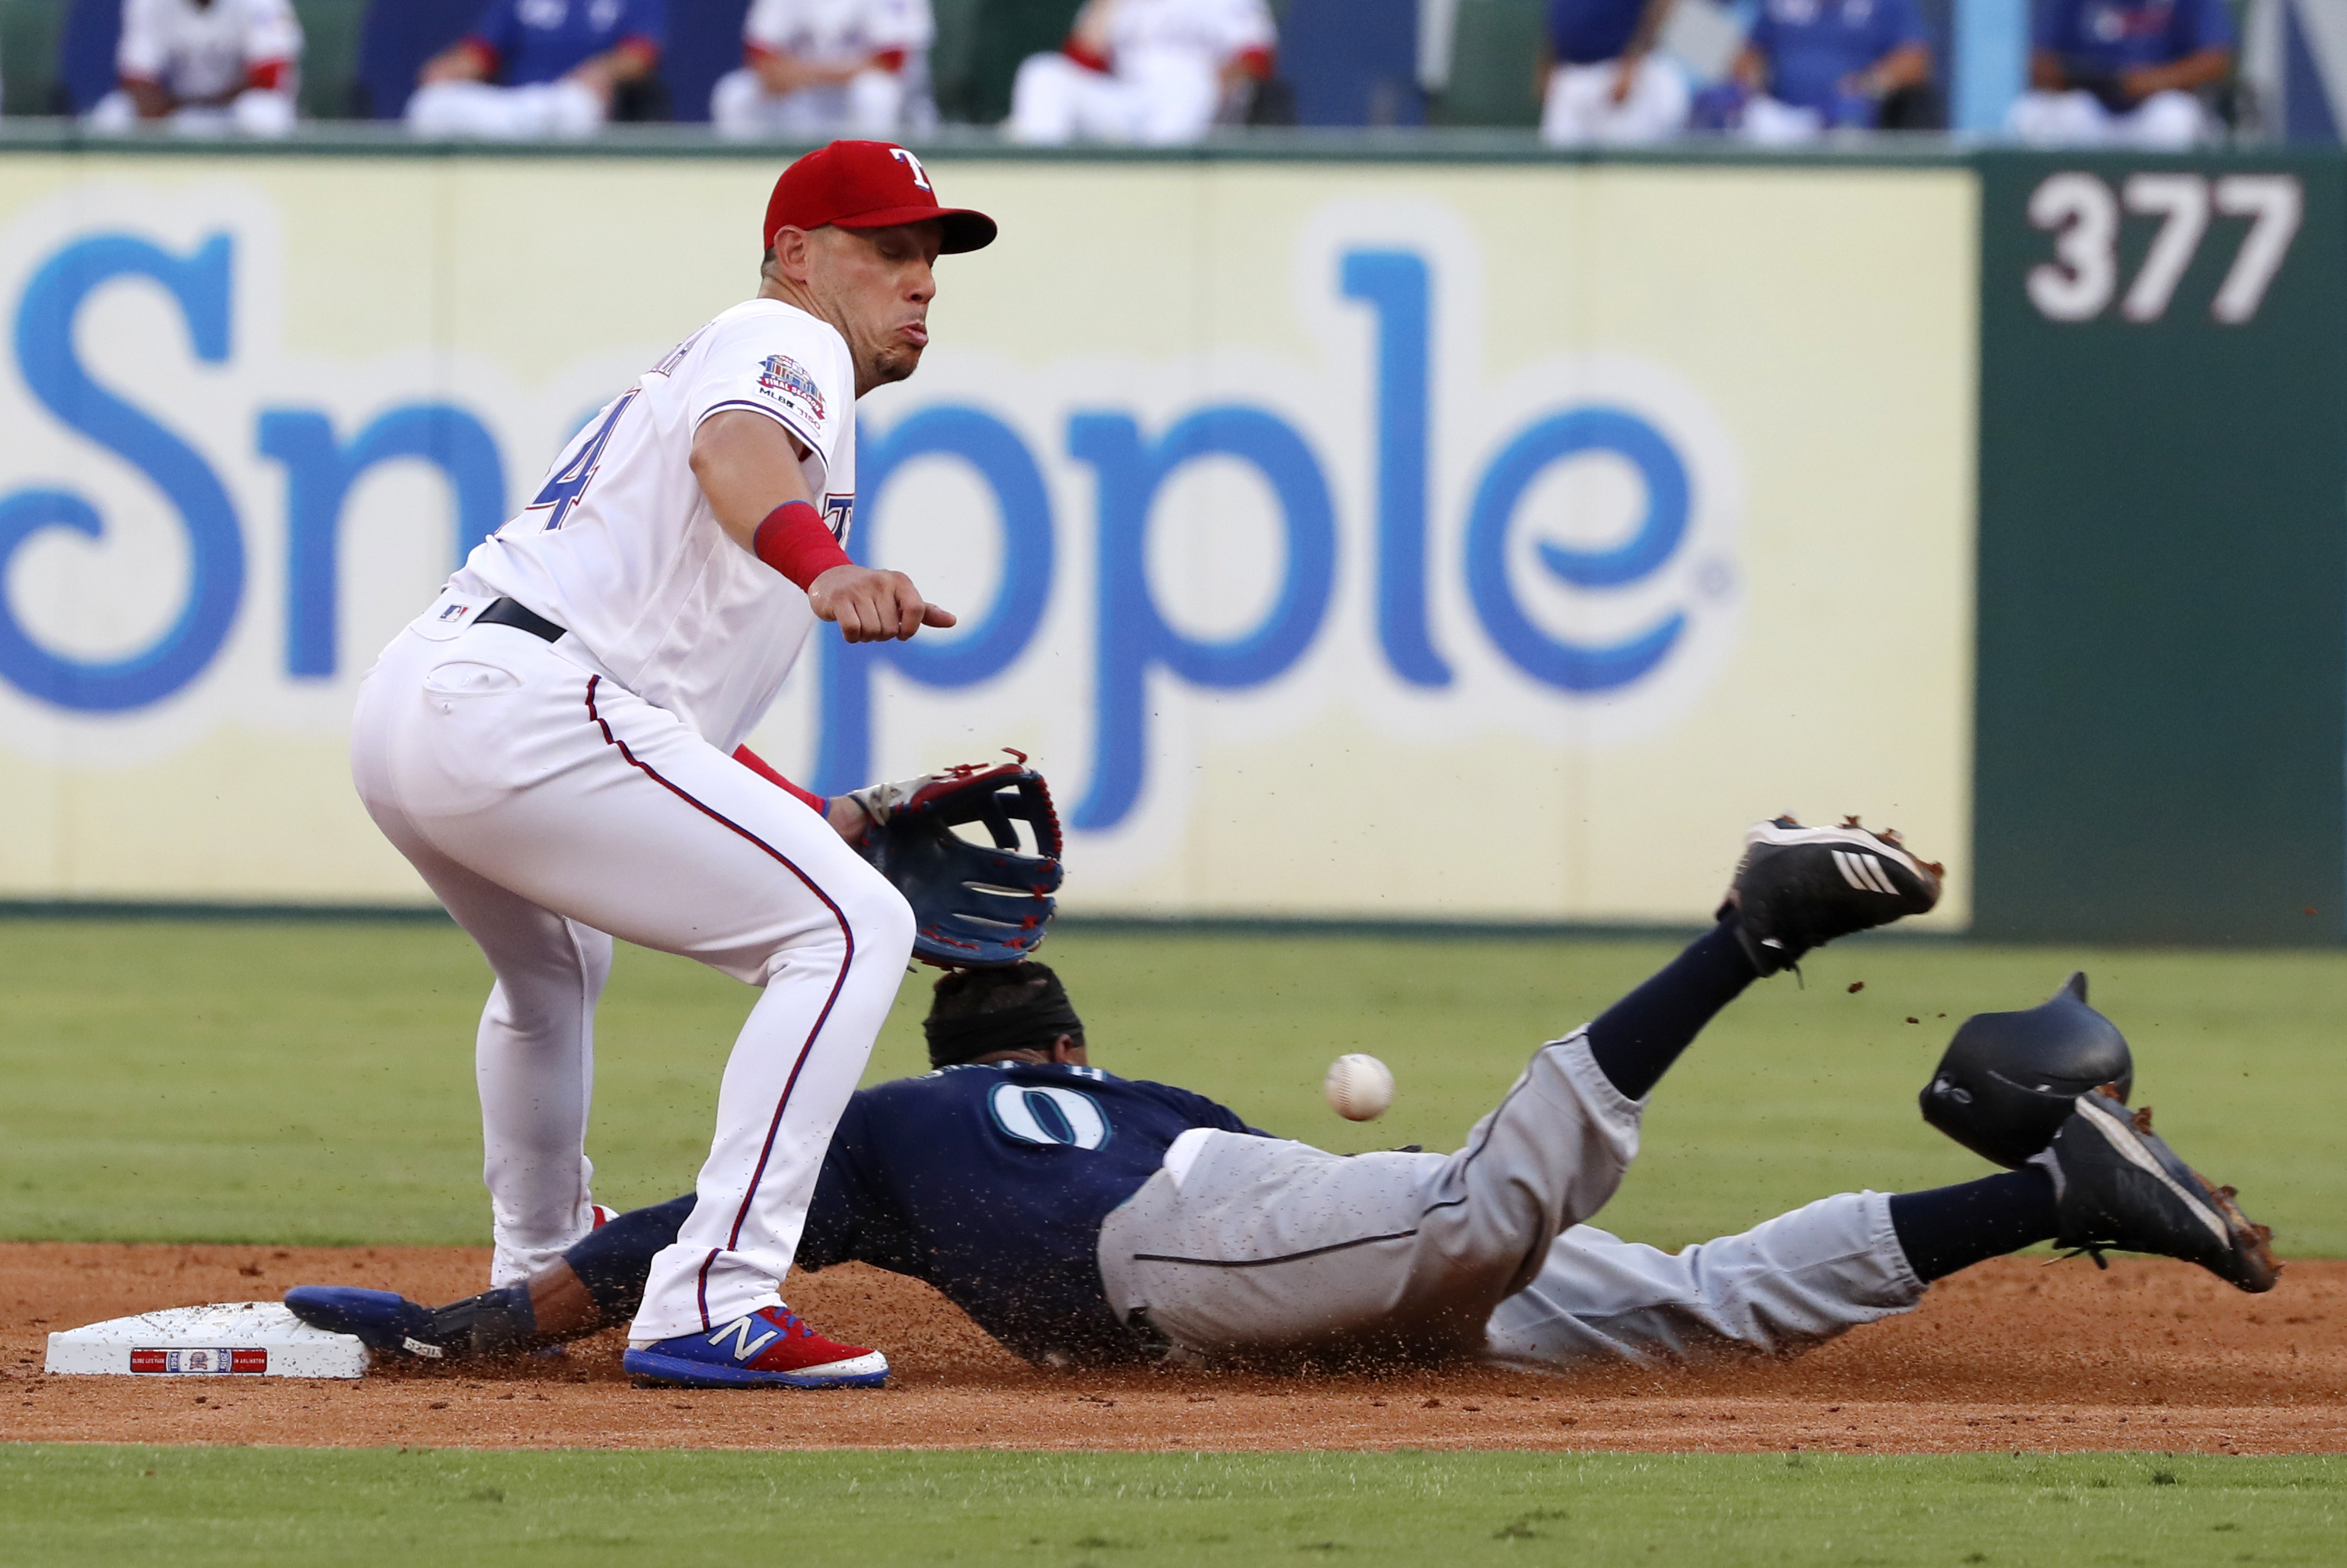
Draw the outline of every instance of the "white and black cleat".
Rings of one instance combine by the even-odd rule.
[[[1788,816],[1757,824],[1746,834],[1746,849],[1717,915],[1737,912],[1739,940],[1758,972],[1766,976],[1793,966],[1809,951],[1834,939],[1930,911],[1940,898],[1944,869],[1911,856],[1895,830],[1878,833],[1863,829],[1854,816],[1837,828],[1805,828]]]
[[[2055,1246],[2092,1255],[2102,1268],[2104,1248],[2160,1255],[2198,1264],[2246,1292],[2271,1290],[2282,1268],[2272,1253],[2270,1228],[2250,1223],[2234,1203],[2234,1188],[2209,1185],[2151,1130],[2149,1108],[2131,1113],[2106,1087],[2081,1095],[2050,1146],[2030,1162],[2046,1167],[2055,1178],[2060,1228]]]

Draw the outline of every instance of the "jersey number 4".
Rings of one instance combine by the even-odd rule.
[[[632,389],[615,402],[596,427],[583,440],[569,461],[560,464],[526,510],[552,509],[544,525],[548,531],[560,527],[568,513],[579,500],[593,479],[617,424],[640,392]]]

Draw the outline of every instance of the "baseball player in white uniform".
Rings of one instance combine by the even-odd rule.
[[[718,80],[711,95],[711,117],[719,135],[737,138],[837,132],[869,137],[924,127],[935,119],[927,87],[927,53],[935,33],[928,0],[754,0],[744,20],[745,65]]]
[[[124,0],[116,66],[120,86],[96,104],[87,118],[93,130],[120,131],[143,122],[169,122],[174,129],[200,134],[232,130],[258,136],[280,136],[291,131],[296,120],[295,93],[304,38],[289,0]]]
[[[855,508],[855,400],[913,372],[926,346],[934,258],[990,243],[996,225],[979,212],[940,208],[923,165],[901,147],[838,141],[796,161],[779,178],[765,216],[761,291],[695,331],[605,408],[563,451],[531,503],[479,547],[364,677],[354,723],[353,774],[366,809],[483,951],[497,978],[477,1033],[477,1066],[499,1284],[523,1278],[595,1223],[584,1145],[591,1089],[592,1020],[616,938],[692,957],[763,990],[730,1055],[693,1216],[657,1264],[631,1338],[641,1344],[731,1324],[761,1341],[780,1335],[812,1370],[856,1358],[790,1319],[779,1298],[821,1157],[904,972],[914,933],[905,900],[844,840],[861,828],[860,807],[785,791],[738,745],[766,710],[817,619],[835,621],[849,641],[896,638],[954,622],[900,574],[857,567],[842,550]]]
[[[1276,25],[1263,0],[1087,0],[1060,53],[1034,55],[1022,63],[1014,81],[1009,128],[1015,140],[1053,145],[1081,139],[1164,144],[1196,140],[1214,123],[1226,97],[1244,81],[1270,76],[1276,42]]]

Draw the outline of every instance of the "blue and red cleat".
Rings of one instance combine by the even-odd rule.
[[[717,1329],[674,1337],[628,1349],[623,1365],[639,1383],[697,1387],[774,1386],[815,1389],[881,1386],[888,1374],[887,1361],[880,1352],[834,1341],[817,1332],[784,1305],[760,1309]]]

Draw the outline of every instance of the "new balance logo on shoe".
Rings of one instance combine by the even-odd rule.
[[[1898,897],[1900,892],[1892,884],[1881,861],[1873,855],[1837,850],[1832,854],[1833,861],[1846,882],[1855,889]]]
[[[759,1321],[754,1315],[746,1315],[708,1337],[707,1343],[723,1348],[729,1335],[733,1338],[732,1357],[738,1361],[747,1362],[780,1336],[777,1330],[768,1329],[753,1340],[750,1338],[753,1326]]]

